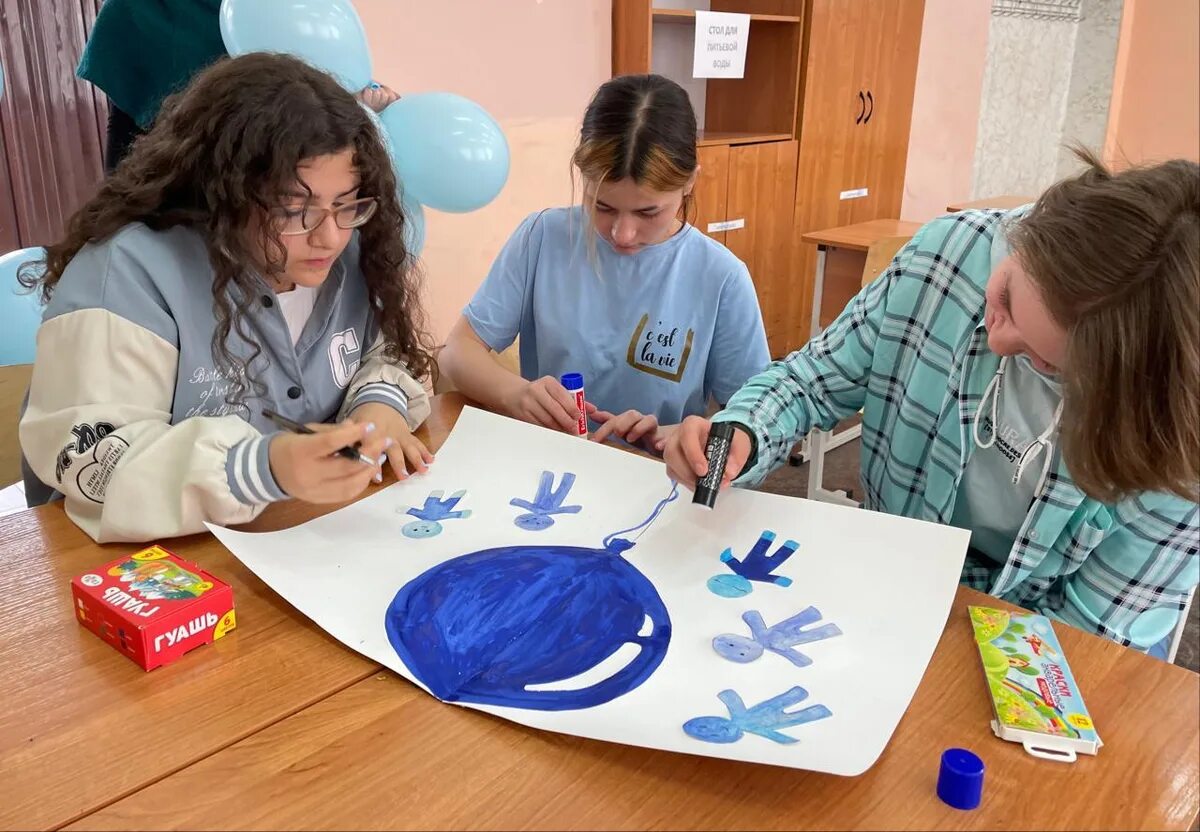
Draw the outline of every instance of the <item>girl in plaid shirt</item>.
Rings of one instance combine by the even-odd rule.
[[[725,483],[754,484],[784,462],[795,442],[815,428],[827,430],[862,409],[862,478],[867,508],[971,529],[973,540],[961,580],[977,589],[1144,651],[1163,643],[1200,578],[1200,407],[1200,165],[1183,159],[1115,174],[1084,152],[1085,172],[1052,186],[1032,207],[1008,213],[975,211],[942,217],[926,225],[822,335],[749,381],[714,418],[737,426]],[[669,441],[664,453],[671,475],[689,487],[707,470],[704,452],[710,421],[691,416]]]

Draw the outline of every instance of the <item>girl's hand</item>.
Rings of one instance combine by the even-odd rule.
[[[373,83],[359,91],[355,97],[376,113],[380,113],[388,106],[398,100],[400,96],[387,86]]]
[[[690,490],[694,490],[696,481],[707,473],[708,467],[705,450],[712,422],[699,416],[688,416],[668,437],[663,453],[670,477]],[[751,451],[751,440],[744,430],[735,428],[724,474],[720,488],[726,488],[744,467]]]
[[[589,405],[589,415],[592,420],[600,424],[600,428],[591,437],[592,441],[603,442],[610,437],[616,437],[630,444],[660,456],[668,439],[677,426],[660,426],[654,414],[644,414],[632,409],[616,415]]]
[[[506,402],[504,409],[509,415],[527,422],[569,433],[576,433],[579,415],[574,395],[567,391],[558,380],[552,376],[546,376],[531,382],[528,382],[518,389],[510,401]]]
[[[358,406],[349,416],[350,420],[360,423],[373,423],[380,432],[390,440],[386,458],[398,480],[404,480],[412,473],[425,473],[434,459],[433,455],[419,439],[413,435],[403,415],[393,407],[382,403],[372,402]],[[381,470],[374,482],[382,481]]]
[[[347,501],[359,495],[380,470],[379,465],[369,465],[357,460],[349,460],[337,454],[340,449],[361,442],[360,453],[369,458],[379,460],[389,445],[389,439],[372,425],[349,421],[336,425],[313,424],[308,426],[318,432],[313,435],[282,433],[276,435],[269,441],[268,454],[271,471],[280,489],[290,496],[311,503],[331,503]]]

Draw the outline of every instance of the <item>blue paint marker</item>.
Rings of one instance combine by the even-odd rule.
[[[576,428],[576,435],[583,437],[588,436],[588,423],[586,409],[586,400],[583,375],[579,373],[570,373],[560,376],[560,382],[566,390],[574,396],[578,414]]]

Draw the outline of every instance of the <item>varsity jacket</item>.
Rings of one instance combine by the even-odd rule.
[[[140,541],[204,531],[204,521],[232,525],[252,520],[270,502],[287,499],[271,472],[267,449],[275,428],[261,413],[265,407],[300,422],[330,422],[367,402],[383,402],[400,411],[414,430],[429,414],[428,395],[403,366],[386,359],[359,260],[356,234],[318,292],[311,315],[295,347],[275,296],[263,282],[250,298],[231,286],[228,295],[244,312],[243,333],[234,328],[224,343],[237,361],[248,363],[244,404],[226,400],[235,380],[218,369],[211,342],[217,327],[212,294],[213,271],[201,234],[183,226],[159,232],[135,222],[105,241],[85,246],[68,265],[42,318],[32,379],[19,429],[24,460],[27,501],[34,506],[62,496],[69,516],[98,542]],[[266,386],[264,395],[256,395],[252,379]]]

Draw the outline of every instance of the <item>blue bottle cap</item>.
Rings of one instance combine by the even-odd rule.
[[[970,810],[978,807],[981,801],[985,767],[983,761],[973,753],[963,748],[949,748],[942,753],[937,786],[937,795],[944,802],[952,807],[963,810]]]
[[[570,391],[578,390],[584,388],[584,382],[582,374],[578,373],[569,373],[561,376],[560,381],[564,388]]]

